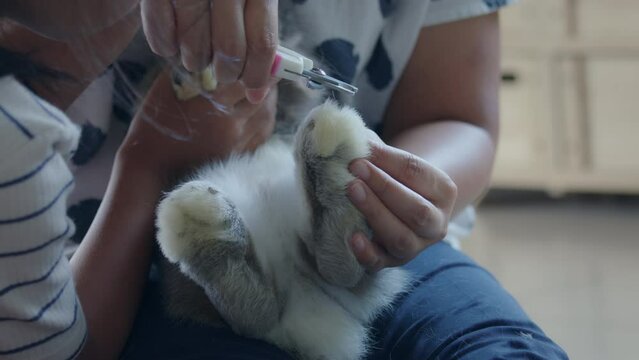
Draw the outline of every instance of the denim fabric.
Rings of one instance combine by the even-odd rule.
[[[373,325],[373,341],[368,359],[375,360],[474,359],[567,359],[567,355],[532,322],[517,303],[487,271],[477,265],[468,256],[441,242],[432,246],[404,267],[414,275],[413,289],[397,300],[393,309],[379,317]],[[229,329],[213,329],[193,325],[173,323],[162,314],[157,283],[151,282],[128,346],[123,357],[127,359],[291,359],[286,353],[264,342],[235,336]]]

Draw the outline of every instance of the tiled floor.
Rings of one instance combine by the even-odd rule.
[[[515,199],[505,196],[492,196],[478,210],[478,222],[473,236],[464,245],[464,250],[495,274],[502,283],[520,302],[524,308],[548,335],[564,347],[571,359],[590,360],[636,359],[639,342],[639,199],[626,198],[574,197],[561,200],[551,200],[538,196]]]

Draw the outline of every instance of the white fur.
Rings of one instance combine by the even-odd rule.
[[[313,132],[314,139],[314,143],[317,152],[320,156],[327,157],[334,153],[338,146],[347,142],[354,146],[352,158],[362,158],[367,156],[369,152],[366,142],[352,141],[361,138],[360,134],[365,133],[366,129],[364,122],[356,111],[351,108],[340,108],[333,102],[329,101],[311,111],[309,117],[315,119],[315,128]]]
[[[257,150],[253,155],[235,156],[223,163],[215,164],[203,169],[196,177],[206,179],[230,201],[235,205],[250,234],[260,234],[253,237],[253,245],[260,264],[268,273],[277,274],[276,268],[283,263],[290,263],[296,249],[295,244],[290,242],[301,236],[307,236],[310,231],[310,212],[306,205],[302,186],[296,179],[294,158],[289,146],[275,138]]]
[[[171,262],[177,262],[181,260],[189,249],[191,244],[187,242],[174,241],[175,237],[173,232],[177,229],[183,229],[187,227],[196,231],[208,230],[220,228],[219,224],[214,223],[221,220],[216,215],[224,211],[223,207],[228,204],[223,201],[210,201],[210,196],[217,196],[209,192],[210,185],[207,181],[192,181],[181,186],[172,192],[168,198],[161,202],[158,208],[157,215],[158,230],[157,237],[162,251]],[[206,228],[189,226],[188,221],[198,221],[206,223],[211,223],[211,226]],[[207,233],[207,237],[213,236],[217,238],[224,238],[223,234]]]
[[[373,285],[351,289],[338,287],[325,283],[299,252],[299,241],[311,241],[311,210],[307,202],[303,186],[298,176],[292,146],[274,138],[251,155],[233,156],[227,161],[210,165],[198,172],[191,181],[173,191],[160,205],[158,211],[158,240],[164,254],[172,262],[178,262],[192,245],[188,240],[179,241],[169,234],[189,226],[188,221],[209,222],[213,230],[216,226],[217,213],[223,212],[227,200],[234,205],[249,231],[260,268],[276,287],[278,294],[284,294],[285,304],[279,320],[263,338],[295,353],[301,354],[304,359],[355,360],[365,354],[367,343],[367,325],[403,289],[406,282],[404,273],[398,269],[385,270],[376,279],[366,279]],[[347,141],[353,150],[349,160],[368,156],[368,146],[363,133],[366,129],[360,117],[352,110],[338,108],[335,104],[329,103],[315,109],[309,116],[316,120],[313,136],[317,152],[329,156]],[[353,179],[343,163],[336,163],[331,170],[344,186]],[[211,203],[211,199],[222,196],[226,199]],[[220,193],[211,194],[210,187]]]
[[[285,348],[294,349],[309,359],[326,359],[343,360],[358,359],[360,355],[364,353],[366,344],[366,330],[362,323],[357,321],[343,308],[334,302],[313,283],[307,283],[298,278],[290,290],[288,299],[290,303],[283,315],[280,323],[266,338]]]

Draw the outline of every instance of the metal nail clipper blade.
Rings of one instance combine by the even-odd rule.
[[[313,66],[313,61],[289,49],[279,46],[276,55],[271,71],[271,75],[275,77],[291,80],[297,80],[301,77],[308,79],[307,86],[312,89],[319,89],[323,87],[353,95],[358,91],[357,87],[329,76],[322,70]]]

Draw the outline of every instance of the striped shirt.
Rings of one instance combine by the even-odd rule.
[[[12,77],[0,77],[0,359],[69,359],[75,357],[83,345],[87,335],[85,319],[73,283],[67,258],[63,255],[64,243],[74,232],[74,225],[66,216],[67,197],[75,182],[66,161],[77,146],[79,131],[62,112],[39,98]]]

